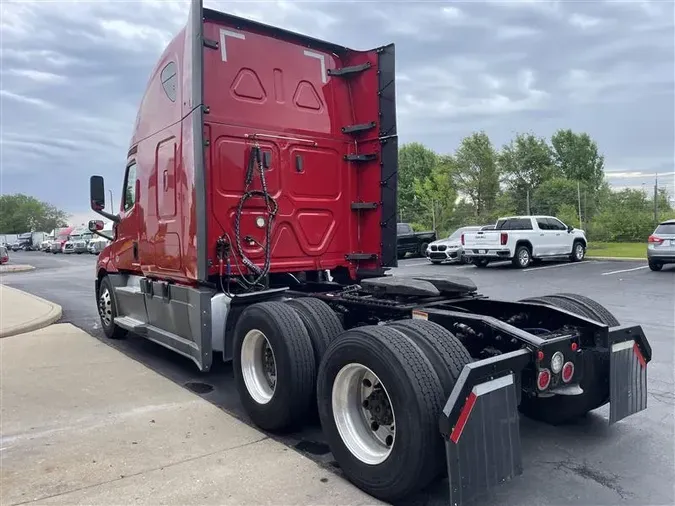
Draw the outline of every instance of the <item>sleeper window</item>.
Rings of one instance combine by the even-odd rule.
[[[174,62],[169,62],[164,68],[161,72],[160,77],[162,84],[164,90],[168,98],[173,102],[176,100],[177,90],[176,92],[177,81],[177,77],[176,66]]]

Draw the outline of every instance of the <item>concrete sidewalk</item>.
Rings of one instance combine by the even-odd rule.
[[[2,396],[0,438],[0,503],[4,506],[36,501],[40,503],[103,505],[142,503],[191,505],[216,504],[350,504],[379,504],[338,476],[320,467],[312,461],[232,417],[209,403],[69,324],[57,324],[40,330],[2,339],[0,345]]]
[[[25,264],[6,264],[4,265],[0,265],[0,274],[5,273],[22,272],[34,270],[35,268],[34,266]]]
[[[59,320],[62,315],[62,308],[58,305],[28,293],[0,284],[0,338],[6,337],[42,328]]]

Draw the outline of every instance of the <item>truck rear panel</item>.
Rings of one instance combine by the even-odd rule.
[[[396,265],[396,181],[397,159],[393,45],[369,51],[359,52],[204,8],[204,48],[203,61],[205,173],[209,275],[217,274],[216,241],[225,236],[235,241],[235,215],[245,187],[245,176],[252,147],[260,146],[269,192],[279,206],[272,233],[271,272],[289,272],[347,267],[354,276],[357,270],[365,273]],[[251,237],[254,241],[242,241],[245,254],[259,266],[264,260],[265,231],[255,220],[265,214],[264,201],[258,197],[247,201],[241,217],[240,238]],[[256,176],[252,189],[262,189]]]

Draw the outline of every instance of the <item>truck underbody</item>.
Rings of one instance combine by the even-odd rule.
[[[96,282],[103,327],[109,337],[123,337],[129,330],[191,358],[204,371],[209,369],[215,351],[233,363],[236,383],[244,408],[257,426],[270,431],[283,431],[303,424],[317,407],[328,445],[346,476],[360,488],[383,501],[402,500],[444,473],[440,441],[444,441],[452,504],[461,504],[522,472],[518,410],[535,419],[556,424],[570,421],[610,402],[610,424],[647,408],[646,365],[651,359],[651,349],[640,326],[620,326],[610,312],[592,300],[573,294],[559,294],[515,302],[489,299],[478,294],[470,279],[450,276],[433,278],[388,276],[346,286],[330,281],[298,281],[292,286],[235,294],[213,289],[187,287],[133,276],[110,274]],[[173,334],[177,330],[202,338],[190,342]],[[151,318],[166,323],[161,327],[146,323]],[[200,315],[193,309],[208,306]]]
[[[367,493],[386,501],[402,500],[448,471],[451,505],[462,504],[522,472],[518,411],[549,423],[565,423],[609,402],[611,424],[646,408],[646,368],[652,352],[640,326],[623,326],[599,303],[576,294],[556,294],[517,302],[486,299],[468,277],[385,276],[386,267],[396,267],[396,213],[397,158],[393,44],[363,53],[202,8],[201,1],[193,0],[187,28],[176,38],[156,68],[141,109],[128,159],[124,198],[119,216],[106,213],[102,177],[91,180],[91,207],[114,222],[114,240],[98,255],[95,291],[103,332],[110,338],[122,338],[130,331],[190,358],[203,373],[210,370],[215,355],[232,362],[238,394],[252,422],[267,431],[282,431],[302,424],[317,410],[330,449],[347,478]],[[156,140],[142,131],[151,123],[152,104],[163,104],[179,118],[166,117]],[[296,80],[292,105],[282,95],[291,75]],[[220,104],[222,83],[235,83],[225,107]],[[259,59],[234,50],[244,40]],[[275,47],[280,58],[290,58],[287,68],[268,55]],[[91,231],[102,230],[103,222],[90,222]],[[271,84],[269,100],[259,86]]]

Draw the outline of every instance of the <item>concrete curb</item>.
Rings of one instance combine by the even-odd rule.
[[[47,312],[33,319],[26,321],[7,327],[0,325],[0,338],[13,336],[40,329],[48,326],[58,321],[62,316],[62,308],[61,306],[31,294],[2,284],[2,291],[8,290],[14,292],[20,297],[24,297],[32,299],[38,303],[48,306],[50,308]]]
[[[4,274],[5,273],[23,272],[28,271],[35,270],[35,266],[24,264],[18,264],[16,265],[4,265],[0,266],[0,273]]]
[[[647,262],[647,258],[627,257],[616,257],[594,256],[588,256],[588,254],[584,260],[600,260],[623,261],[642,261]]]

